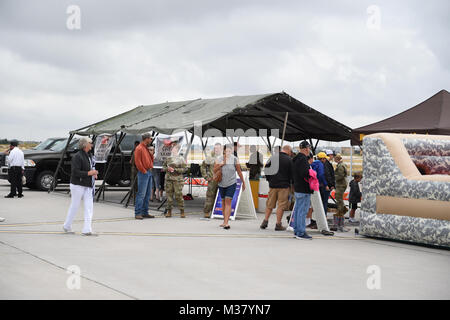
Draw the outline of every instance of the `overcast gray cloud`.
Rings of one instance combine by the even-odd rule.
[[[168,101],[285,91],[301,101],[351,127],[358,127],[395,114],[420,102],[442,89],[450,89],[450,68],[448,38],[450,5],[448,1],[389,1],[189,1],[9,1],[1,0],[0,5],[0,98],[1,119],[0,137],[41,140],[47,137],[65,135],[70,131],[140,105]],[[69,30],[66,26],[68,5],[78,5],[81,10],[81,30]],[[377,5],[381,12],[380,29],[376,30],[367,27],[369,5]]]

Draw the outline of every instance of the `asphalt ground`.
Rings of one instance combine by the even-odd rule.
[[[80,234],[83,222],[82,206],[73,225],[74,234],[66,234],[61,230],[70,202],[69,194],[62,187],[52,194],[25,189],[24,198],[4,199],[10,188],[6,181],[0,181],[0,216],[6,219],[0,226],[0,299],[233,299],[422,299],[450,299],[450,250],[363,237],[353,233],[355,226],[347,225],[352,231],[345,233],[337,233],[332,237],[323,236],[315,230],[307,230],[313,237],[312,241],[298,240],[288,231],[274,231],[275,217],[273,216],[266,231],[258,228],[264,216],[259,213],[257,219],[237,219],[231,222],[231,230],[220,228],[221,220],[200,220],[203,197],[201,188],[193,190],[194,201],[186,201],[188,215],[186,219],[180,219],[177,209],[173,218],[164,218],[161,211],[152,210],[155,219],[135,220],[132,206],[125,208],[118,203],[125,195],[126,191],[108,191],[105,195],[106,202],[95,202],[93,228],[99,237],[85,237]],[[155,209],[159,204],[155,203],[151,207]]]

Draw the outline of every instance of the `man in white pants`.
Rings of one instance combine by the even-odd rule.
[[[79,140],[79,152],[73,156],[71,163],[71,178],[70,182],[71,198],[71,204],[69,208],[66,220],[62,229],[67,233],[73,233],[71,229],[73,220],[78,210],[81,201],[83,198],[84,206],[84,224],[82,232],[82,235],[89,236],[93,236],[91,224],[92,224],[93,208],[93,192],[98,172],[97,170],[93,169],[93,161],[88,152],[92,149],[92,139],[84,137]]]

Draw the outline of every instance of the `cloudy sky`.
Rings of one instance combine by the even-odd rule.
[[[101,120],[140,105],[181,100],[267,93],[284,91],[319,111],[353,128],[386,118],[415,105],[442,89],[450,90],[449,1],[345,1],[300,1],[170,0],[125,1],[61,0],[46,1],[0,0],[0,138],[17,138],[23,140],[42,140],[51,136],[65,136],[70,131]],[[75,4],[80,10],[79,20],[71,8]]]

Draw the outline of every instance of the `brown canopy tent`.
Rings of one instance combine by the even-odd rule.
[[[361,145],[364,135],[381,132],[398,133],[412,133],[423,134],[446,135],[450,135],[450,94],[447,90],[442,90],[431,97],[419,104],[403,112],[381,121],[362,127],[352,130],[351,145]]]

